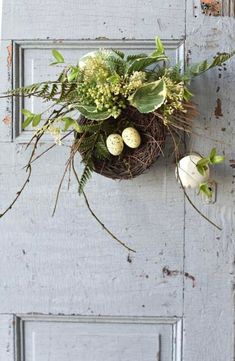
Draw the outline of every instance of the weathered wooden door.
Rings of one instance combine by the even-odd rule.
[[[234,261],[234,242],[232,238],[234,211],[234,175],[228,161],[234,157],[234,119],[235,61],[226,65],[225,69],[214,70],[192,84],[200,111],[190,145],[194,150],[207,153],[215,142],[219,151],[224,150],[227,158],[226,166],[219,166],[215,176],[218,182],[217,199],[214,204],[207,205],[193,193],[191,195],[199,208],[223,227],[223,231],[219,232],[201,218],[187,203],[175,180],[173,160],[163,158],[146,174],[132,181],[114,182],[97,175],[89,184],[87,192],[92,205],[101,218],[121,238],[138,252],[130,255],[104,233],[90,216],[82,200],[78,199],[75,181],[68,191],[64,186],[56,216],[52,218],[51,213],[57,185],[61,177],[68,149],[62,146],[51,152],[34,166],[32,181],[14,208],[0,223],[0,361],[154,361],[233,361]],[[154,45],[153,39],[157,34],[162,38],[173,61],[198,61],[211,56],[220,50],[229,51],[235,47],[235,24],[232,12],[233,1],[223,1],[223,16],[208,16],[206,3],[202,12],[200,1],[164,0],[95,0],[50,0],[32,1],[1,0],[1,8],[0,91],[53,76],[59,68],[48,67],[52,47],[62,51],[67,61],[71,62],[92,49],[109,46],[132,51],[151,51]],[[25,172],[22,168],[27,162],[29,151],[25,151],[25,145],[31,135],[31,131],[22,131],[19,104],[3,98],[0,103],[0,204],[1,210],[10,202],[24,180]],[[29,101],[26,106],[36,108],[42,105]],[[41,143],[40,150],[44,149],[47,144]]]

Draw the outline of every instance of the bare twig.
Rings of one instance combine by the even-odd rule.
[[[133,252],[135,253],[136,251],[128,246],[122,241],[115,236],[104,224],[97,216],[91,208],[87,197],[84,191],[82,191],[83,196],[87,207],[89,211],[94,218],[102,227],[112,238],[129,251]],[[76,179],[78,183],[79,186],[80,182],[80,181],[74,165],[74,156],[71,161],[72,163],[72,169]]]

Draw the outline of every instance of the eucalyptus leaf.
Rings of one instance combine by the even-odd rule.
[[[199,191],[209,198],[213,197],[212,196],[212,191],[208,184],[206,183],[202,183],[201,185],[200,183],[199,190]]]
[[[34,116],[32,115],[31,115],[27,117],[22,124],[22,128],[24,129],[28,126],[29,126],[32,121]]]
[[[79,69],[75,67],[73,69],[72,67],[67,75],[68,82],[70,82],[77,78],[79,71]]]
[[[69,117],[63,117],[61,120],[65,123],[64,127],[64,131],[67,131],[71,126],[76,132],[81,133],[83,132],[80,126],[77,122],[77,121]]]
[[[50,65],[54,65],[60,63],[64,63],[64,58],[61,53],[57,50],[56,49],[52,49],[52,54],[54,57],[56,61],[50,64]]]
[[[165,50],[164,51],[164,46],[160,38],[158,37],[155,38],[156,49],[159,55],[160,54],[164,54]]]
[[[33,116],[32,124],[34,128],[35,127],[39,124],[41,120],[42,114],[37,114]]]
[[[224,162],[225,158],[226,157],[222,156],[216,155],[213,159],[213,164],[219,164],[223,162]]]
[[[166,97],[167,91],[166,85],[163,79],[160,79],[160,80],[142,85],[142,86],[137,89],[134,94],[131,95],[128,99],[131,105],[138,109],[140,113],[147,113],[152,112],[160,107],[164,102]]]

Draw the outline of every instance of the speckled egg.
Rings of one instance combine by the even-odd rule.
[[[110,134],[107,139],[106,142],[107,148],[110,153],[115,156],[117,156],[121,154],[123,150],[124,146],[123,140],[121,136],[118,134]]]
[[[209,179],[209,175],[210,175],[209,169],[207,169],[204,175],[200,174],[198,171],[196,166],[198,161],[202,159],[203,158],[196,154],[192,154],[182,158],[179,162],[177,167],[176,168],[175,173],[176,177],[179,182],[181,180],[183,187],[188,188],[197,188],[201,183],[205,182]]]
[[[139,133],[136,129],[132,127],[127,127],[129,128],[125,128],[122,133],[122,138],[124,142],[128,147],[133,148],[137,148],[140,146],[141,142],[141,138]]]

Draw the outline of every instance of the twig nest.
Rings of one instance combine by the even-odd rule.
[[[122,133],[122,138],[125,144],[129,147],[134,149],[139,147],[141,143],[141,138],[139,133],[136,129],[132,127],[127,127],[129,128],[125,128]]]
[[[209,168],[206,170],[204,175],[200,174],[198,170],[197,169],[197,162],[201,160],[202,158],[201,156],[192,154],[182,158],[179,162],[176,168],[175,173],[177,180],[182,183],[183,187],[188,188],[197,188],[201,183],[206,182],[209,178]]]
[[[106,142],[107,148],[111,155],[117,156],[121,154],[123,150],[124,146],[123,140],[121,136],[118,134],[110,134],[107,138]]]

